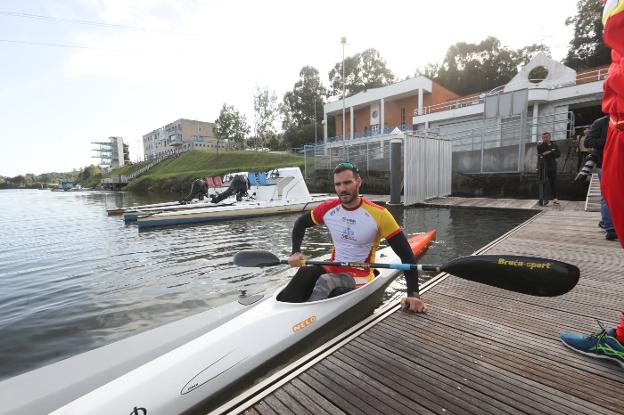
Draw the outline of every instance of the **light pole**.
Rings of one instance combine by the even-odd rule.
[[[314,99],[314,124],[315,146],[315,150],[316,152],[317,140],[317,115],[316,100],[316,96]]]
[[[346,157],[348,159],[346,151],[346,142],[345,119],[345,75],[344,58],[344,54],[345,46],[347,41],[346,37],[342,37],[341,40],[343,54],[342,59],[342,79],[343,87],[342,102],[343,106],[342,111],[342,127],[343,149],[343,157]]]

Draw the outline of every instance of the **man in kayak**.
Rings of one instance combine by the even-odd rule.
[[[191,199],[197,198],[202,201],[204,197],[208,197],[208,184],[206,179],[197,178],[193,182],[189,194],[180,201],[180,204],[186,204],[193,200]]]
[[[232,179],[228,189],[216,196],[212,196],[211,203],[218,203],[223,200],[235,194],[236,194],[236,200],[241,201],[243,196],[247,194],[248,186],[248,181],[246,176],[242,175],[235,175]]]
[[[338,165],[334,171],[334,184],[338,198],[325,202],[298,218],[293,228],[292,237],[292,254],[289,259],[289,264],[294,267],[300,267],[305,257],[300,251],[301,245],[306,229],[315,225],[325,224],[330,232],[334,247],[332,251],[331,260],[342,262],[374,262],[376,252],[382,237],[386,239],[389,245],[404,263],[417,263],[406,237],[390,212],[359,195],[362,180],[356,167],[352,163],[346,162]],[[332,290],[345,291],[362,286],[375,277],[371,269],[333,266],[314,266],[302,266],[278,297],[279,301],[294,302],[314,301],[330,297]],[[407,296],[401,299],[402,306],[414,312],[425,312],[427,308],[424,302],[420,299],[418,285],[418,271],[404,271],[407,283]]]

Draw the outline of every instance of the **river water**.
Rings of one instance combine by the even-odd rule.
[[[171,196],[105,192],[59,192],[28,190],[0,190],[0,380],[65,358],[177,319],[201,312],[237,298],[241,290],[253,293],[273,290],[287,281],[288,276],[278,267],[262,269],[236,267],[232,263],[232,255],[242,249],[266,249],[286,258],[290,250],[290,232],[297,215],[289,215],[202,225],[166,228],[139,233],[135,225],[125,225],[119,216],[107,216],[105,208],[171,200]],[[471,253],[530,217],[532,213],[526,211],[420,207],[416,208],[389,208],[409,236],[433,228],[438,228],[438,239],[421,262],[433,264]],[[326,228],[316,227],[308,230],[303,246],[305,254],[317,256],[327,253],[331,246]],[[405,287],[402,277],[387,290],[386,298]]]

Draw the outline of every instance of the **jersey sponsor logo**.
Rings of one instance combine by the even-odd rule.
[[[292,327],[293,332],[297,332],[309,326],[315,322],[316,320],[316,316],[311,316],[306,319],[296,324]]]
[[[355,219],[346,217],[342,217],[342,222],[346,223],[350,225],[356,224],[358,222]]]
[[[353,230],[349,227],[347,227],[342,231],[341,238],[341,239],[346,240],[356,241],[355,234]]]

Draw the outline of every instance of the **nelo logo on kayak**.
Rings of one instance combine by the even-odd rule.
[[[303,329],[312,324],[316,321],[316,316],[312,316],[296,324],[292,327],[293,332],[297,332]]]

